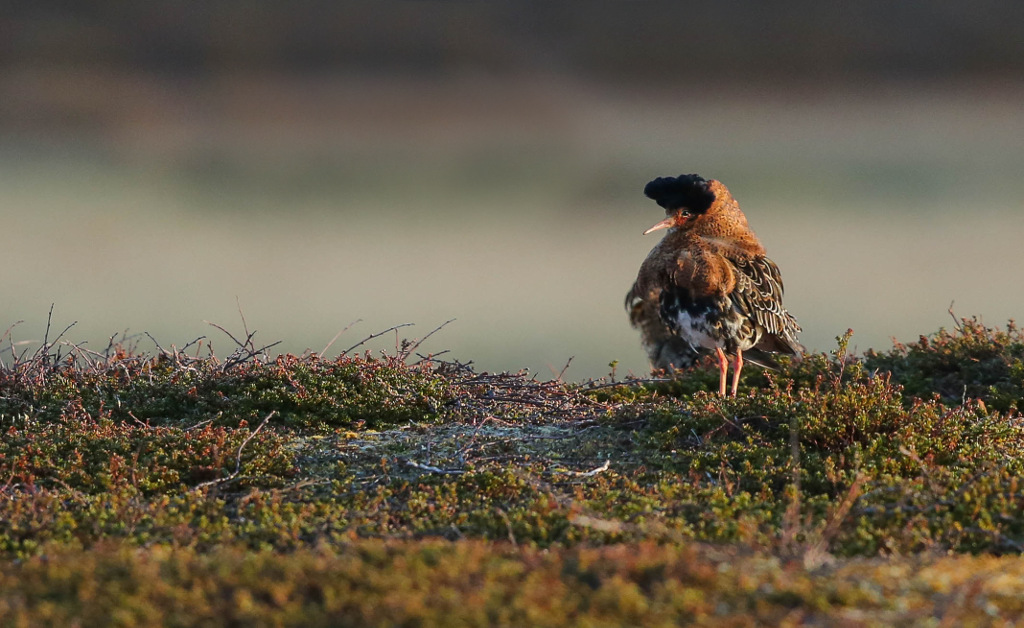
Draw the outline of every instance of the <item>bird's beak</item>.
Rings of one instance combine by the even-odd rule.
[[[672,215],[652,226],[643,233],[643,235],[647,235],[655,231],[667,228],[673,227],[677,216]]]

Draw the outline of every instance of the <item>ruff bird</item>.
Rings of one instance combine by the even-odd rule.
[[[645,231],[644,235],[667,228],[668,232],[643,261],[634,285],[625,298],[631,324],[640,331],[642,344],[654,368],[688,367],[700,354],[713,352],[717,357],[720,374],[719,394],[726,395],[729,364],[733,366],[731,393],[735,397],[744,360],[766,367],[778,368],[771,354],[798,355],[804,350],[795,337],[802,329],[782,305],[783,283],[778,267],[765,256],[765,251],[734,198],[723,184],[694,174],[656,178],[647,184],[643,192],[665,210],[666,218]]]

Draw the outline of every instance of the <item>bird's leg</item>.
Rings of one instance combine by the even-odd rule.
[[[737,397],[737,392],[741,369],[743,364],[742,353],[741,349],[737,348],[733,374],[731,388],[731,393],[733,397]]]
[[[728,360],[724,352],[720,347],[716,347],[718,358],[720,373],[720,387],[719,392],[722,397],[726,396],[727,373],[728,367]]]

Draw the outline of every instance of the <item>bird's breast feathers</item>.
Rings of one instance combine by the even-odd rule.
[[[694,247],[680,252],[676,257],[669,273],[674,284],[685,288],[696,296],[726,295],[735,288],[737,279],[734,265],[729,258],[707,247]]]

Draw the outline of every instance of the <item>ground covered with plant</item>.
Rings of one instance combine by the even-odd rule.
[[[466,365],[417,354],[418,343],[401,343],[393,353],[269,357],[246,337],[231,356],[217,358],[200,346],[145,353],[113,343],[102,353],[51,341],[29,356],[10,349],[0,371],[0,625],[122,625],[585,626],[782,623],[911,624],[939,622],[994,624],[1024,621],[1024,346],[1024,335],[1012,323],[1001,329],[963,318],[952,328],[885,351],[849,356],[845,335],[831,354],[810,355],[773,373],[747,369],[737,398],[717,397],[717,372],[711,364],[670,376],[577,383],[538,380],[525,373],[481,373]]]

